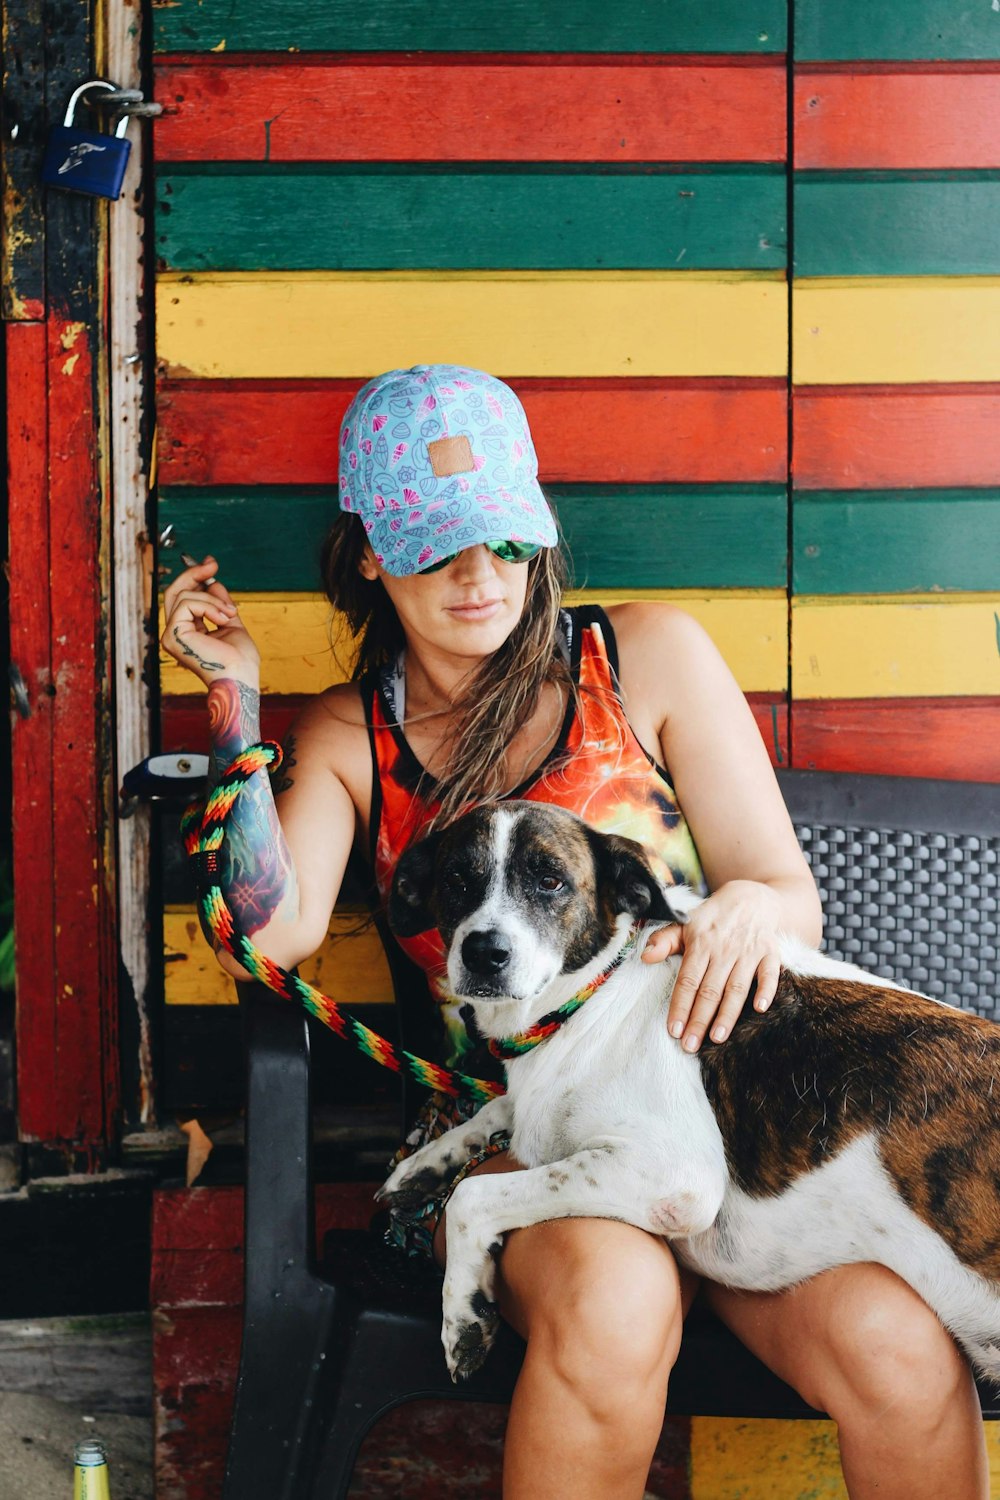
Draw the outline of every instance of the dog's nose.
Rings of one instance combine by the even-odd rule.
[[[500,931],[491,929],[484,931],[475,931],[469,934],[462,943],[461,954],[463,962],[468,971],[478,974],[489,974],[498,972],[508,963],[512,951],[510,942]]]

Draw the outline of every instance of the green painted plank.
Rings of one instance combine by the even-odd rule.
[[[821,491],[797,493],[793,499],[793,591],[797,594],[834,594],[996,590],[1000,581],[1000,490],[938,490]]]
[[[463,0],[369,0],[364,6],[353,0],[154,0],[155,47],[158,52],[225,51],[381,51],[629,53],[784,53],[787,44],[786,0],[625,0],[610,6],[603,0],[574,0],[570,3],[540,5],[537,0],[508,0],[502,5],[469,5]]]
[[[898,59],[1000,59],[1000,9],[993,7],[990,0],[886,0],[866,4],[859,0],[795,0],[794,56],[797,63],[805,60]]]
[[[1000,273],[1000,170],[975,172],[839,173],[804,173],[797,176],[793,187],[795,222],[794,269],[797,276],[944,275],[995,275]]]
[[[781,269],[786,263],[786,188],[782,168],[703,170],[513,168],[440,172],[431,168],[273,166],[164,172],[158,177],[157,253],[168,267],[183,270],[509,269]]]
[[[631,486],[549,486],[573,562],[574,582],[594,588],[786,587],[787,523],[786,490],[780,485]],[[220,577],[232,589],[281,592],[314,590],[320,587],[317,560],[321,541],[337,505],[333,489],[275,487],[214,489],[190,487],[161,491],[158,528],[173,523],[177,547],[161,556],[172,572],[180,568],[180,551],[200,557],[210,552],[220,560]]]

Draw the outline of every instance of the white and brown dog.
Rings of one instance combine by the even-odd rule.
[[[506,1231],[556,1217],[591,1216],[623,1220],[672,1240],[682,1261],[705,1276],[737,1288],[776,1291],[836,1265],[869,1260],[887,1265],[924,1297],[982,1373],[1000,1379],[1000,1028],[787,940],[777,995],[766,1014],[747,1008],[728,1041],[690,1056],[668,1035],[665,1017],[680,960],[642,964],[642,938],[570,1019],[539,1046],[507,1062],[508,1093],[397,1166],[380,1195],[405,1211],[447,1180],[497,1131],[508,1130],[524,1172],[469,1177],[458,1186],[448,1210],[443,1342],[452,1376],[468,1375],[483,1360],[495,1333],[495,1256]],[[409,849],[398,865],[391,896],[389,922],[402,937],[438,926],[448,951],[448,986],[472,1006],[477,1029],[488,1039],[511,1038],[551,1014],[603,975],[626,944],[634,924],[684,920],[699,898],[658,885],[637,843],[596,833],[572,815],[547,805],[514,802],[480,808]]]

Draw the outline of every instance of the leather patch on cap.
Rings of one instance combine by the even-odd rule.
[[[446,437],[427,443],[427,449],[433,474],[437,477],[445,477],[458,473],[473,472],[475,466],[469,438],[464,434],[451,437]]]

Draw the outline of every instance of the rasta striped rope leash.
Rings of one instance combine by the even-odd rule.
[[[262,953],[240,929],[219,882],[219,851],[224,840],[226,821],[244,784],[260,770],[276,771],[283,754],[275,742],[264,741],[246,748],[235,758],[204,804],[187,808],[181,826],[186,850],[199,866],[199,902],[203,918],[216,940],[252,975],[284,999],[298,998],[307,1010],[344,1040],[352,1040],[362,1053],[395,1073],[409,1072],[421,1085],[455,1097],[467,1097],[482,1104],[504,1092],[503,1085],[444,1068],[397,1047],[355,1018],[337,1002],[290,971],[285,970]]]

